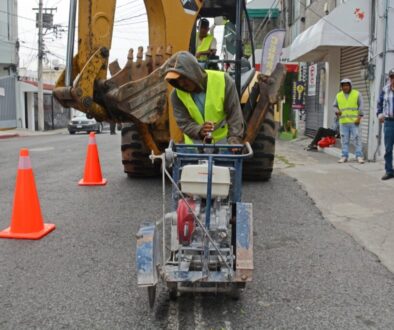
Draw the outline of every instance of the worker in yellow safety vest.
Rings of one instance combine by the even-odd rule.
[[[199,62],[207,61],[207,59],[211,56],[216,54],[216,50],[217,44],[216,40],[213,35],[209,34],[209,22],[206,18],[202,18],[199,23],[199,30],[196,36],[196,57]]]
[[[175,88],[171,94],[171,100],[174,111],[174,116],[178,125],[184,134],[184,142],[188,144],[195,143],[200,143],[209,137],[213,139],[215,143],[230,144],[239,144],[243,142],[244,128],[244,122],[239,100],[233,79],[224,72],[218,71],[204,70],[199,64],[195,57],[191,53],[182,51],[175,54],[169,59],[165,77],[166,81]]]
[[[337,161],[340,163],[344,163],[348,161],[349,155],[349,145],[351,137],[354,141],[356,161],[361,164],[364,162],[361,139],[359,132],[359,125],[363,116],[362,109],[363,104],[361,92],[352,88],[352,81],[346,78],[341,80],[341,90],[337,95],[333,106],[336,110],[336,114],[339,118],[340,129],[342,149],[342,153],[341,158]]]

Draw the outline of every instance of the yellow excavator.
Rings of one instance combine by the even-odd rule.
[[[65,107],[73,107],[100,121],[123,123],[121,153],[125,172],[130,176],[152,176],[159,173],[159,165],[151,163],[148,157],[152,150],[156,155],[162,153],[171,139],[179,143],[183,138],[174,118],[172,106],[168,99],[172,88],[165,83],[164,76],[167,59],[174,53],[181,50],[195,51],[196,23],[200,17],[211,18],[225,17],[225,23],[232,25],[232,36],[225,35],[226,43],[233,42],[234,53],[232,58],[208,60],[220,69],[226,69],[229,74],[234,77],[246,124],[246,132],[244,140],[250,142],[255,153],[253,158],[244,162],[244,178],[256,180],[267,180],[271,177],[275,148],[275,129],[273,105],[277,102],[278,92],[284,80],[285,72],[283,65],[278,64],[270,76],[264,75],[254,69],[254,47],[251,39],[253,61],[251,65],[243,56],[243,26],[250,26],[245,0],[144,0],[149,28],[149,45],[144,53],[144,49],[140,46],[136,53],[132,49],[128,50],[127,63],[122,69],[116,61],[108,64],[115,14],[116,0],[78,0],[70,0],[69,30],[66,68],[58,80],[53,95]],[[78,53],[73,55],[74,32],[76,23],[78,27]],[[78,21],[76,22],[76,8],[78,4]],[[253,35],[249,28],[249,36]],[[108,70],[111,76],[107,77]]]

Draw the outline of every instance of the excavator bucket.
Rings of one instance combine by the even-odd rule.
[[[149,28],[149,44],[145,53],[143,48],[139,47],[136,53],[131,48],[128,53],[126,65],[122,68],[117,62],[108,63],[115,14],[116,0],[78,0],[78,52],[71,62],[72,70],[67,72],[72,84],[66,85],[64,71],[57,82],[53,95],[65,107],[71,107],[87,113],[87,117],[93,117],[97,120],[122,123],[122,162],[126,173],[130,176],[149,176],[159,174],[158,167],[151,164],[148,156],[152,150],[156,155],[163,151],[171,139],[179,143],[183,136],[176,123],[169,97],[172,88],[166,84],[164,77],[166,61],[172,54],[182,50],[192,50],[194,46],[196,21],[201,17],[210,17],[225,16],[226,20],[242,28],[240,11],[246,11],[246,2],[242,0],[205,1],[191,0],[144,0]],[[239,90],[241,103],[247,125],[245,140],[251,143],[256,156],[244,164],[245,174],[255,180],[265,180],[270,178],[272,172],[276,129],[274,121],[273,105],[277,102],[278,91],[284,80],[284,69],[281,65],[268,77],[254,71],[252,67],[249,72],[252,78],[244,89],[239,88],[242,82],[238,70],[241,66],[242,45],[240,37],[236,39],[235,73],[235,81]],[[241,33],[242,29],[238,28],[235,33]],[[107,78],[108,69],[112,76]]]

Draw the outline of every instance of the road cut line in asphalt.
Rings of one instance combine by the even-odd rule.
[[[203,310],[202,308],[201,295],[197,295],[194,297],[194,301],[193,308],[194,318],[195,330],[202,330],[206,329],[206,325],[202,317]]]
[[[168,316],[167,329],[170,330],[179,330],[179,312],[178,305],[177,301],[170,300],[169,305]]]

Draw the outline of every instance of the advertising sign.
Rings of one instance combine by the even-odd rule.
[[[280,53],[281,55],[285,34],[285,29],[274,29],[267,34],[264,40],[262,50],[261,68],[261,72],[265,75],[270,76],[274,70],[276,66],[279,61]]]
[[[293,83],[293,91],[292,100],[292,108],[295,109],[304,109],[305,107],[305,89],[304,82],[302,81],[296,81],[294,82]]]
[[[316,94],[316,87],[317,69],[317,64],[313,64],[315,65],[310,65],[308,71],[308,96],[315,96]]]

